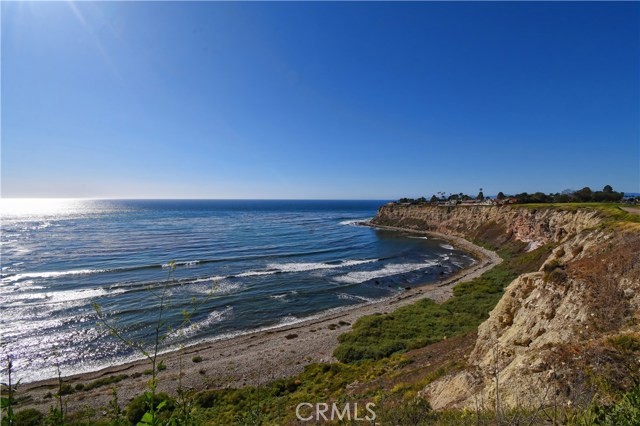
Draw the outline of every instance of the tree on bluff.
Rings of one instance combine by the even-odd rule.
[[[588,187],[585,187],[578,191],[577,191],[573,194],[576,199],[581,202],[587,202],[592,200],[593,194],[592,190]]]

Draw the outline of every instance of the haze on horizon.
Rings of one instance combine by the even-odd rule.
[[[518,2],[296,3],[149,2],[2,2],[1,197],[126,198],[366,199],[428,196],[439,191],[476,193],[481,186],[486,194],[542,191],[553,192],[590,186],[594,191],[608,184],[620,191],[640,193],[640,6],[637,2],[593,3]]]

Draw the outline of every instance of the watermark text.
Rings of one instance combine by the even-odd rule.
[[[374,409],[376,405],[372,402],[366,403],[363,408],[356,403],[348,403],[340,404],[334,403],[330,404],[324,403],[314,403],[302,402],[296,406],[296,416],[299,421],[334,421],[339,420],[360,421],[373,421],[377,418]]]

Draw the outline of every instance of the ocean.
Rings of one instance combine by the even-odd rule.
[[[409,233],[379,230],[357,224],[372,217],[383,201],[91,200],[2,200],[0,310],[1,358],[13,358],[15,375],[26,382],[55,377],[57,363],[64,375],[85,372],[139,358],[139,354],[98,327],[94,302],[125,336],[150,347],[158,311],[158,299],[163,292],[170,304],[164,315],[168,324],[174,327],[163,343],[163,350],[298,322],[330,310],[385,299],[418,284],[433,282],[473,263],[473,258],[443,241]],[[192,312],[189,322],[183,324],[183,311]],[[168,266],[175,260],[175,269]]]

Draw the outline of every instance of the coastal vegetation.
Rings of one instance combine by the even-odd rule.
[[[504,288],[521,273],[537,270],[551,251],[551,246],[547,245],[529,253],[514,252],[507,248],[500,250],[501,254],[505,261],[476,279],[461,283],[453,288],[453,296],[443,303],[439,304],[429,299],[424,299],[414,304],[400,308],[389,314],[383,314],[362,318],[355,323],[352,331],[339,336],[340,344],[334,353],[335,357],[342,362],[349,363],[367,359],[382,359],[395,353],[423,347],[446,338],[463,335],[475,330],[480,323],[485,320],[502,295]],[[489,241],[484,241],[484,245],[490,245]]]

